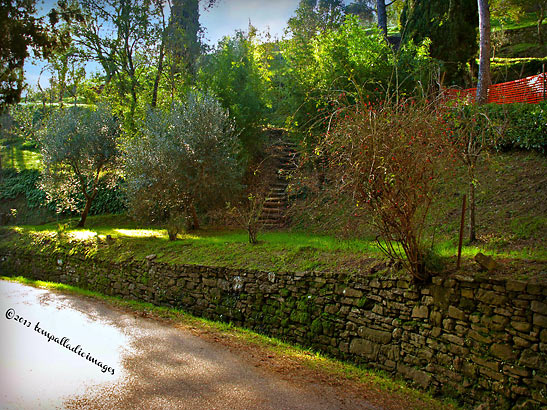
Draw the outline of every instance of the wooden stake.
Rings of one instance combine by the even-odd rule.
[[[545,102],[546,98],[546,79],[545,64],[542,65],[543,77],[543,99]]]
[[[463,238],[464,225],[465,221],[466,201],[466,194],[464,194],[462,204],[461,222],[460,226],[459,239],[458,252],[457,263],[457,267],[455,268],[459,269],[460,267],[461,257],[461,253]]]

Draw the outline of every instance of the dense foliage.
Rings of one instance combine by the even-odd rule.
[[[282,46],[288,67],[288,80],[292,90],[293,117],[294,125],[305,131],[316,133],[323,131],[328,121],[328,114],[335,112],[339,105],[338,100],[343,97],[345,103],[353,103],[358,100],[377,101],[387,94],[397,94],[402,95],[416,91],[423,92],[430,84],[435,67],[428,55],[427,41],[419,47],[410,42],[395,52],[385,40],[381,32],[376,29],[368,30],[362,26],[355,16],[348,16],[339,29],[326,31],[318,35],[311,43],[311,50],[308,56],[302,54],[304,49],[298,39],[288,41]]]
[[[114,181],[117,158],[119,153],[118,148],[120,133],[118,121],[112,116],[109,106],[99,106],[96,110],[84,109],[77,107],[73,107],[54,113],[49,119],[40,140],[41,149],[44,165],[43,187],[51,198],[74,210],[80,209],[74,199],[74,194],[79,191],[87,199],[81,215],[79,226],[84,226],[87,215],[93,202],[99,191],[99,183],[102,177],[103,182],[108,178]]]
[[[499,105],[495,104],[490,104],[485,108],[487,116],[493,121],[504,124],[500,137],[490,135],[494,140],[496,148],[501,150],[516,149],[535,150],[543,153],[547,153],[547,102],[543,102],[538,104],[531,104],[519,103]]]
[[[216,99],[206,94],[190,93],[184,102],[175,105],[167,112],[156,110],[149,111],[139,136],[128,142],[125,153],[125,168],[128,198],[132,212],[143,220],[163,222],[187,218],[188,227],[199,228],[197,209],[202,211],[217,207],[223,207],[227,198],[238,188],[242,170],[238,162],[239,142],[232,123],[226,111]]]
[[[72,214],[71,208],[65,208],[63,204],[68,201],[57,202],[49,200],[47,194],[41,187],[41,173],[37,170],[22,170],[20,173],[13,169],[6,169],[1,172],[0,195],[0,200],[14,200],[20,197],[25,197],[28,208],[45,208],[52,212],[60,211],[63,214]],[[123,182],[121,179],[112,183],[108,181],[100,180],[98,186],[98,192],[89,211],[89,215],[108,214],[118,214],[126,211],[125,198],[122,188]],[[82,209],[85,205],[85,198],[82,193],[76,192],[69,202],[75,204],[77,209]]]
[[[254,152],[260,147],[260,129],[264,122],[266,113],[265,96],[265,87],[262,75],[259,69],[254,52],[256,47],[252,33],[246,35],[242,32],[237,32],[233,38],[227,37],[220,41],[215,51],[208,56],[200,74],[200,82],[204,89],[212,92],[229,112],[230,116],[235,120],[243,144],[247,151]]]
[[[465,72],[465,64],[473,59],[478,49],[477,39],[478,17],[477,0],[408,0],[405,5],[401,18],[402,35],[404,41],[412,40],[418,42],[427,37],[431,40],[431,56],[442,61],[444,71],[446,75],[445,84],[462,84],[462,76]]]

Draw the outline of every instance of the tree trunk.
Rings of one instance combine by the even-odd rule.
[[[199,219],[197,215],[195,207],[192,202],[192,204],[189,205],[188,210],[192,219],[192,225],[188,228],[191,230],[196,230],[200,228]]]
[[[152,99],[151,103],[151,107],[156,107],[157,103],[158,88],[163,69],[164,49],[164,40],[162,37],[162,42],[160,46],[160,52],[158,65],[158,69],[154,83]]]
[[[472,242],[476,241],[476,237],[475,216],[475,187],[474,182],[472,179],[469,185],[469,241]]]
[[[476,100],[478,104],[486,104],[488,101],[488,88],[491,82],[490,75],[490,57],[491,53],[490,24],[490,13],[488,0],[478,0],[479,20],[480,42],[480,51],[479,68]]]
[[[77,226],[78,227],[84,227],[85,222],[91,206],[94,196],[87,196],[87,199],[86,204],[82,213],[81,218]]]
[[[544,40],[542,34],[542,30],[541,30],[544,18],[545,18],[545,9],[540,3],[538,13],[537,30],[538,40],[541,45],[545,44],[544,43]]]
[[[383,31],[384,37],[388,38],[387,37],[387,17],[385,0],[377,0],[377,7],[378,27]]]
[[[161,13],[162,19],[162,35],[160,47],[160,52],[158,62],[158,69],[154,84],[152,99],[151,106],[156,108],[157,102],[157,97],[159,84],[163,70],[163,65],[165,45],[166,35],[166,29],[164,12],[162,7],[159,7]]]

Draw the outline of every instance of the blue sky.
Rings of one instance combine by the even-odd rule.
[[[217,0],[217,4],[209,10],[201,12],[200,23],[205,29],[205,39],[207,44],[214,45],[225,35],[232,35],[236,29],[246,30],[250,22],[261,31],[269,30],[272,37],[281,37],[287,21],[294,13],[300,0]],[[33,62],[29,59],[25,66],[26,78],[28,83],[33,86],[35,85],[43,65],[38,62]],[[38,5],[41,10],[47,12],[56,4],[56,0],[45,0]],[[48,85],[49,73],[44,72],[40,78],[40,84],[44,87]],[[96,66],[87,67],[87,71],[96,71]]]

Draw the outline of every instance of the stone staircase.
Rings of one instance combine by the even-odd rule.
[[[263,227],[272,229],[285,226],[287,222],[285,214],[287,206],[287,189],[289,182],[291,173],[297,168],[297,162],[298,156],[296,144],[286,141],[280,141],[273,144],[271,148],[271,166],[275,173],[275,177],[270,185],[270,189],[264,203],[261,216],[259,222]]]

